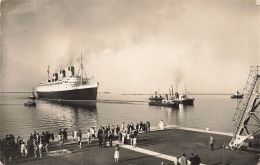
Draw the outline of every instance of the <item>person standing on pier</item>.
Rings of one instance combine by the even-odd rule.
[[[136,148],[137,140],[137,135],[134,134],[133,143],[133,148]]]
[[[151,122],[147,121],[147,132],[150,132],[150,123]]]
[[[180,164],[183,165],[187,165],[187,159],[185,154],[183,154],[180,159]]]
[[[91,127],[90,132],[92,136],[92,138],[95,138],[95,132],[94,127]]]
[[[45,148],[47,156],[49,153],[50,146],[49,143],[46,143]]]
[[[192,153],[190,158],[189,159],[189,160],[191,164],[191,165],[195,165],[195,158],[193,153]]]
[[[98,131],[97,138],[98,138],[99,146],[100,147],[102,147],[102,132],[101,127]]]
[[[58,135],[58,139],[61,147],[63,145],[62,134],[61,130]]]
[[[119,133],[120,129],[118,125],[117,124],[116,131],[116,136],[119,136]]]
[[[117,144],[115,148],[115,151],[114,156],[115,162],[118,162],[119,158],[119,145]]]
[[[108,136],[107,135],[106,131],[103,131],[102,137],[103,147],[104,148],[106,148],[106,141]]]
[[[200,165],[201,161],[200,157],[197,155],[196,155],[194,159],[194,165]]]
[[[80,129],[77,135],[78,143],[78,148],[82,148],[81,142],[82,136],[81,130]]]
[[[53,143],[54,141],[54,134],[52,132],[51,137]]]
[[[159,124],[160,129],[164,129],[164,123],[162,119]]]
[[[37,155],[37,152],[38,148],[37,143],[38,142],[34,141],[34,155],[36,159]]]
[[[21,144],[21,155],[24,156],[25,156],[25,151],[26,149],[24,141],[22,141]]]
[[[91,134],[89,129],[88,128],[87,137],[87,144],[90,144],[91,142]]]
[[[78,139],[77,138],[77,135],[78,133],[75,129],[74,134],[74,140]]]
[[[65,128],[63,132],[64,136],[64,143],[67,139],[67,128]]]
[[[42,142],[40,142],[39,147],[39,153],[41,159],[42,157],[43,150],[43,146]]]
[[[212,135],[211,137],[210,135],[209,143],[211,147],[211,151],[213,151],[215,140]]]
[[[125,128],[124,123],[124,121],[121,126],[121,131],[124,131]]]
[[[140,124],[136,123],[136,130],[138,133],[139,129],[139,125]]]
[[[122,134],[122,144],[125,144],[126,132],[127,131],[123,131]]]

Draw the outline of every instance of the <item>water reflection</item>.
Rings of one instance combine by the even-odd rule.
[[[111,101],[97,101],[97,103],[82,103],[54,102],[43,100],[36,100],[37,106],[35,107],[26,107],[22,104],[27,101],[27,93],[25,98],[16,98],[16,95],[11,95],[10,97],[2,95],[2,101],[0,104],[0,137],[4,136],[11,133],[17,136],[21,136],[25,138],[32,132],[35,130],[38,132],[46,131],[50,132],[57,133],[59,128],[68,128],[68,130],[80,129],[84,132],[90,127],[94,127],[96,128],[101,125],[113,124],[115,125],[123,123],[136,123],[142,121],[150,121],[151,125],[158,125],[160,120],[164,120],[166,124],[180,125],[185,127],[200,128],[208,128],[219,131],[232,132],[234,128],[232,120],[237,105],[237,101],[225,96],[198,96],[194,106],[186,106],[180,105],[179,108],[148,106],[147,102],[144,104],[142,103],[148,96],[125,96],[119,95],[114,98],[110,95],[101,96],[103,100],[113,100]]]
[[[194,106],[195,105],[186,105],[180,104],[179,107],[179,113],[177,118],[175,119],[179,121],[175,123],[177,124],[175,125],[185,126],[188,121],[186,121],[190,119],[188,117],[192,112],[193,114]]]
[[[81,132],[86,132],[88,127],[96,127],[97,125],[97,108],[96,103],[90,102],[92,103],[73,103],[61,102],[57,102],[42,100],[38,100],[37,109],[39,112],[38,114],[39,116],[35,118],[42,118],[42,120],[47,123],[45,124],[52,128],[52,132],[53,131],[57,133],[60,128],[66,128],[70,131],[71,130],[77,130],[81,129],[83,131]]]

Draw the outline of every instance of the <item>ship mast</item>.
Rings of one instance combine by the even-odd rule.
[[[82,53],[81,51],[81,55],[80,59],[78,57],[77,61],[80,60],[80,66],[78,72],[77,71],[77,76],[81,75],[79,76],[81,76],[80,81],[80,85],[83,85],[83,75],[84,74],[86,78],[86,82],[84,82],[85,83],[87,84],[89,82],[87,81],[91,79],[88,79],[85,71],[84,68],[82,61],[83,60]],[[93,78],[92,76],[91,80]]]
[[[172,97],[173,95],[173,88],[171,83],[171,87]]]
[[[49,70],[50,66],[48,64],[48,71],[47,69],[48,77],[48,83],[49,81]]]
[[[81,86],[83,83],[83,70],[82,57],[82,51],[81,53]]]

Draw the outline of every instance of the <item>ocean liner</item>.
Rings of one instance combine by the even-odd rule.
[[[53,75],[52,79],[49,79],[49,65],[48,68],[48,80],[45,81],[38,84],[36,90],[39,99],[44,99],[62,101],[79,101],[96,100],[97,96],[98,84],[99,86],[98,82],[94,82],[92,83],[90,82],[93,77],[91,78],[87,78],[86,73],[83,67],[82,60],[82,55],[81,57],[81,62],[79,70],[77,75],[75,75],[74,68],[73,66],[69,66],[66,70],[60,70],[59,73],[53,73]],[[83,78],[83,73],[85,76],[85,78]]]

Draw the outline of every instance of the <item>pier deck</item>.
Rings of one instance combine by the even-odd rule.
[[[98,144],[96,140],[91,144],[87,144],[84,142],[81,149],[78,149],[76,142],[70,142],[61,147],[56,145],[51,148],[51,151],[56,151],[64,149],[72,153],[58,155],[54,156],[44,155],[42,159],[33,157],[20,159],[15,163],[22,164],[64,164],[62,165],[71,164],[114,164],[154,164],[159,165],[162,161],[167,165],[177,164],[176,161],[176,157],[180,157],[184,152],[189,159],[191,152],[199,156],[203,164],[221,165],[223,164],[228,165],[232,164],[237,165],[255,165],[258,160],[258,155],[255,153],[249,152],[225,150],[222,146],[228,144],[231,138],[228,134],[222,135],[216,132],[198,131],[200,130],[171,127],[165,127],[169,129],[159,130],[156,128],[152,131],[148,133],[141,133],[137,142],[137,148],[132,149],[132,146],[125,146],[121,145],[120,150],[120,156],[119,163],[114,163],[114,147],[106,148],[98,148]],[[208,143],[210,135],[213,135],[216,140],[214,151],[211,151]]]

